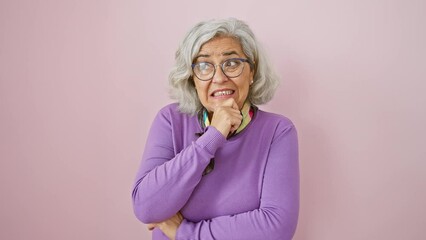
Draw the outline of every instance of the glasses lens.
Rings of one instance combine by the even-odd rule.
[[[229,59],[222,63],[221,66],[223,72],[227,77],[232,78],[238,77],[242,72],[244,68],[244,61],[240,59]],[[201,62],[194,65],[193,66],[193,71],[197,78],[203,81],[207,81],[213,78],[213,77],[215,73],[215,66],[211,63],[205,62]]]
[[[210,63],[204,62],[199,62],[201,63],[197,63],[194,67],[193,70],[196,76],[201,80],[208,80],[213,77],[214,71],[214,65]]]
[[[238,59],[229,59],[222,64],[222,68],[224,72],[226,75],[227,76],[231,78],[234,77],[238,77],[242,72],[244,68],[244,62]]]

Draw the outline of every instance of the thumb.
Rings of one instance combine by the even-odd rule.
[[[236,102],[233,98],[232,98],[225,100],[222,104],[222,106],[230,107],[234,109],[239,110],[239,108]]]

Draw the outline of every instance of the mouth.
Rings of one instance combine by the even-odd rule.
[[[230,89],[223,89],[221,90],[217,90],[211,93],[211,96],[214,97],[230,96],[230,95],[234,94],[235,91]]]

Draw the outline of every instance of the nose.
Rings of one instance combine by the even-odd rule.
[[[224,73],[220,65],[217,65],[215,69],[215,73],[213,77],[212,82],[217,83],[222,83],[227,81],[228,79],[228,78]]]

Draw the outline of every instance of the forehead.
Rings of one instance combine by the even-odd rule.
[[[239,54],[243,54],[242,48],[240,43],[237,39],[230,37],[215,37],[202,45],[200,49],[199,54],[206,55],[221,55],[226,52],[234,51],[238,53]]]

